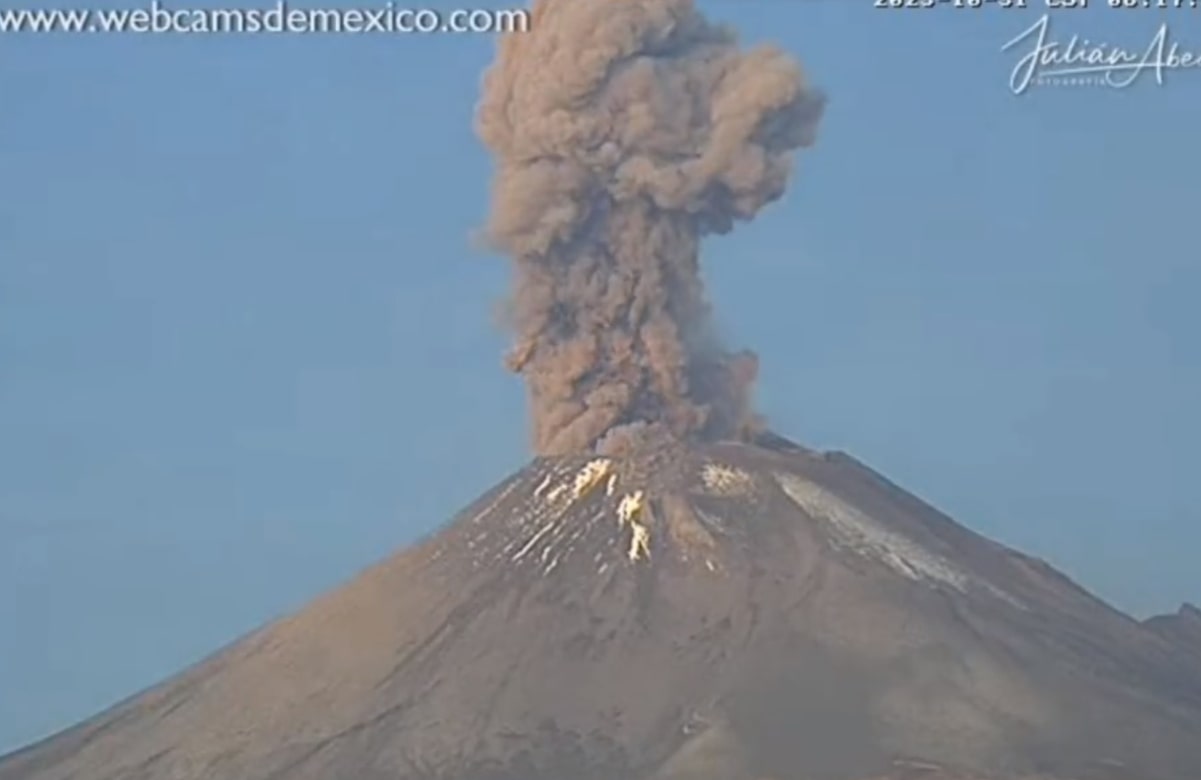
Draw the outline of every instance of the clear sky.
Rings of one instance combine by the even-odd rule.
[[[0,752],[71,723],[183,667],[258,624],[293,608],[437,525],[527,458],[522,386],[500,368],[506,340],[491,324],[508,279],[506,264],[471,247],[486,208],[489,162],[470,129],[479,76],[494,49],[487,35],[354,38],[9,37],[0,40]],[[832,98],[819,144],[801,160],[791,193],[754,223],[707,245],[705,261],[722,328],[732,346],[753,346],[762,356],[761,406],[780,432],[816,446],[846,449],[977,530],[1047,559],[1118,606],[1140,615],[1201,599],[1201,511],[1195,493],[1201,436],[1201,258],[1197,250],[1201,70],[1171,73],[1163,87],[1149,77],[1123,90],[1045,86],[1015,98],[1006,84],[1018,55],[998,49],[1042,13],[992,9],[873,10],[870,0],[713,0],[704,6],[754,40],[773,40],[797,54]],[[1052,28],[1142,49],[1162,17],[1158,11],[1101,9],[1057,15]],[[1201,50],[1201,10],[1169,14],[1174,37]]]

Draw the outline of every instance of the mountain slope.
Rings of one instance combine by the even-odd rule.
[[[619,458],[543,458],[502,482],[442,530],[291,616],[254,633],[204,663],[76,728],[0,761],[0,780],[272,780],[493,779],[791,779],[918,776],[922,763],[946,766],[944,777],[1035,775],[1182,780],[1201,778],[1201,668],[1165,637],[1105,605],[1045,564],[981,538],[846,456],[817,454],[775,439],[762,444],[659,448]]]
[[[1162,615],[1151,618],[1144,622],[1145,626],[1168,641],[1179,650],[1191,656],[1197,663],[1201,665],[1201,609],[1186,603],[1174,615]]]

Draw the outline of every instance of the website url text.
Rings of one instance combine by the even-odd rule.
[[[323,9],[291,7],[287,0],[278,0],[272,7],[244,9],[185,9],[164,7],[160,0],[154,0],[148,7],[128,9],[82,10],[40,10],[0,8],[0,34],[13,33],[253,34],[492,33],[524,32],[529,30],[530,16],[527,10],[460,10],[448,11],[396,8],[392,2],[375,9]]]

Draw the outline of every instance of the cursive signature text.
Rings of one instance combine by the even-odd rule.
[[[1024,42],[1031,42],[1034,46],[1023,55],[1011,73],[1009,84],[1015,96],[1024,93],[1031,85],[1045,80],[1090,77],[1092,82],[1118,88],[1129,86],[1146,71],[1153,71],[1158,84],[1163,85],[1165,70],[1201,69],[1201,53],[1184,50],[1179,43],[1171,41],[1167,23],[1161,24],[1148,45],[1141,53],[1103,43],[1095,44],[1074,34],[1065,44],[1050,38],[1050,18],[1045,13],[1038,21],[1003,46],[1000,51],[1006,51]]]

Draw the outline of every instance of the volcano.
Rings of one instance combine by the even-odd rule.
[[[0,780],[806,780],[845,778],[1018,778],[1193,780],[1201,776],[1201,656],[1192,645],[1196,609],[1144,625],[1109,607],[1046,564],[972,533],[845,454],[815,452],[767,434],[752,443],[666,444],[610,457],[541,457],[490,490],[443,529],[291,616],[253,633],[193,668],[76,727],[0,761]]]

